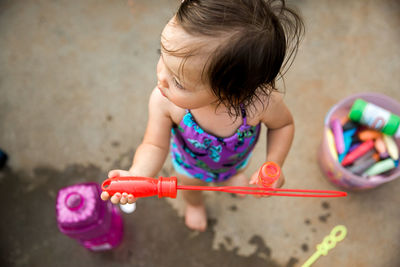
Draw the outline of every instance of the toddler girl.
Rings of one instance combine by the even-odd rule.
[[[259,137],[261,124],[267,127],[267,138],[266,161],[273,161],[282,166],[291,145],[294,133],[294,123],[290,112],[282,100],[282,96],[275,87],[275,81],[283,68],[296,52],[303,29],[302,21],[296,13],[286,7],[284,1],[242,0],[187,0],[182,2],[177,12],[165,27],[161,35],[161,48],[157,71],[158,83],[151,95],[149,102],[149,118],[143,141],[136,151],[131,168],[127,171],[121,170],[111,170],[108,177],[129,176],[155,177],[162,167],[169,151],[171,151],[172,161],[179,183],[185,185],[206,185],[211,182],[234,186],[242,186],[257,183],[257,169],[249,180],[243,172]],[[207,216],[201,191],[181,191],[186,204],[185,213],[185,223],[189,228],[204,231],[207,225]],[[122,192],[114,195],[110,200],[115,204],[135,203],[135,196]],[[284,175],[272,186],[279,187],[284,184]],[[104,191],[101,198],[106,201],[110,196]]]

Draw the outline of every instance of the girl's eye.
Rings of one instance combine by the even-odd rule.
[[[178,88],[183,90],[185,88],[174,78],[173,77],[173,81],[176,87],[178,87]]]

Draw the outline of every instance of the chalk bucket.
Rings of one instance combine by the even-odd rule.
[[[321,169],[331,183],[339,187],[354,191],[360,191],[370,189],[391,181],[399,177],[400,175],[400,167],[395,168],[381,175],[366,177],[359,176],[351,172],[341,165],[333,156],[329,149],[327,132],[330,127],[331,120],[338,119],[343,120],[347,117],[352,106],[355,100],[359,98],[383,108],[395,114],[400,115],[400,104],[390,97],[377,93],[362,93],[347,97],[332,107],[325,117],[323,139],[318,152],[318,161]],[[400,146],[400,138],[394,138],[398,148]]]
[[[95,251],[109,250],[115,247],[121,242],[123,233],[123,222],[117,206],[113,205],[110,201],[106,202],[100,199],[101,189],[97,183],[84,183],[74,185],[61,189],[58,193],[56,207],[58,228],[61,232],[70,237],[77,240],[80,244],[90,250]]]

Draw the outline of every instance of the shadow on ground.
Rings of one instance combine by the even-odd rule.
[[[197,234],[187,229],[183,221],[165,200],[153,197],[140,200],[136,212],[130,215],[124,214],[124,222],[125,230],[123,242],[119,247],[111,251],[96,253],[91,252],[80,246],[76,241],[65,236],[58,231],[55,214],[55,203],[58,190],[69,185],[90,181],[100,182],[105,175],[101,169],[93,165],[86,166],[73,165],[60,172],[50,167],[36,168],[32,176],[6,168],[0,172],[0,199],[3,204],[0,209],[3,218],[0,222],[1,243],[0,264],[2,266],[99,266],[175,266],[281,266],[269,258],[271,252],[260,237],[255,236],[249,241],[257,247],[256,251],[248,257],[239,256],[236,249],[229,251],[222,245],[217,251],[212,249],[212,241],[214,236],[213,225],[217,221],[211,220],[209,230],[204,233]],[[285,266],[291,266],[297,263],[297,259],[291,258]]]

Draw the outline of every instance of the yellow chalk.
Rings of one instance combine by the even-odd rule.
[[[399,157],[399,151],[396,143],[393,138],[394,137],[388,136],[390,135],[383,134],[383,140],[386,146],[388,152],[390,156],[393,160],[397,160]]]
[[[333,158],[337,161],[338,161],[338,156],[336,148],[334,136],[330,128],[326,127],[326,135],[328,146],[328,148]]]

